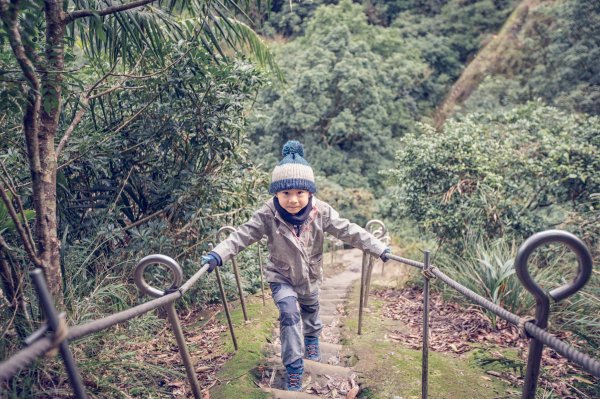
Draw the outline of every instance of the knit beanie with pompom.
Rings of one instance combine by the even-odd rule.
[[[282,151],[283,159],[277,164],[272,173],[272,178],[269,191],[272,195],[280,191],[295,189],[301,190],[305,190],[311,193],[316,193],[316,187],[313,171],[309,164],[304,158],[304,149],[301,143],[297,141],[288,141],[283,147]]]

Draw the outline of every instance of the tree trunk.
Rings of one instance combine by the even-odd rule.
[[[36,239],[38,246],[38,254],[44,265],[45,273],[49,289],[58,307],[62,308],[64,303],[62,277],[60,262],[60,240],[58,236],[58,227],[56,209],[56,180],[57,164],[55,150],[55,141],[61,108],[61,99],[64,64],[64,50],[63,43],[65,31],[65,26],[62,17],[62,1],[45,0],[46,28],[46,69],[42,76],[42,102],[40,112],[40,120],[38,138],[38,145],[40,168],[39,173],[32,174],[34,199],[34,205],[36,212]]]

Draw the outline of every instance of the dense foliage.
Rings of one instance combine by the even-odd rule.
[[[427,68],[416,52],[411,50],[395,31],[369,25],[360,5],[346,1],[337,6],[319,8],[308,24],[306,34],[296,40],[278,47],[277,54],[288,83],[285,87],[273,86],[263,91],[257,103],[251,134],[259,144],[257,154],[276,154],[282,143],[291,138],[301,139],[309,150],[308,158],[315,169],[344,187],[358,187],[379,188],[378,171],[393,155],[392,139],[402,135],[417,117],[418,109],[412,96],[428,73]]]
[[[257,202],[256,191],[265,185],[262,174],[256,171],[246,156],[243,111],[259,85],[260,79],[254,69],[244,62],[214,64],[200,51],[185,56],[168,74],[145,81],[143,89],[116,94],[93,104],[95,118],[87,119],[84,128],[91,133],[76,140],[77,144],[66,155],[60,177],[60,208],[66,242],[66,256],[75,264],[93,245],[95,255],[114,260],[137,259],[149,253],[158,252],[180,258],[194,270],[194,261],[199,253],[207,249],[208,235],[226,223],[243,219]],[[144,118],[134,120],[124,128],[117,131],[112,127],[144,108]],[[177,58],[182,56],[173,48],[173,56]],[[93,276],[94,263],[87,265]],[[216,195],[226,191],[233,195]]]
[[[3,23],[0,33],[1,98],[0,183],[3,196],[0,209],[0,275],[1,279],[0,312],[2,345],[0,351],[3,359],[20,347],[23,338],[36,328],[43,319],[27,275],[36,249],[43,250],[45,242],[31,238],[42,230],[30,228],[30,219],[57,220],[44,229],[57,237],[59,273],[46,273],[58,306],[67,310],[69,325],[88,321],[148,300],[139,296],[131,278],[136,263],[144,256],[155,252],[170,255],[181,263],[187,277],[198,269],[198,257],[215,241],[214,233],[221,225],[241,223],[256,205],[265,186],[264,176],[247,157],[246,111],[266,75],[234,48],[250,48],[258,59],[269,60],[269,53],[247,27],[228,18],[222,5],[218,20],[207,5],[189,3],[190,9],[159,8],[128,10],[125,17],[96,17],[79,21],[76,29],[67,29],[61,43],[44,54],[44,43],[52,37],[45,29],[49,21],[36,2],[24,2],[17,19],[0,3]],[[14,378],[10,394],[23,397],[44,396],[45,376],[38,385],[39,373],[60,381],[61,369],[49,363],[46,370],[34,367]],[[200,307],[216,299],[217,288],[213,281],[196,288],[183,305]],[[92,358],[114,355],[115,339],[108,334],[105,339],[84,346]],[[28,57],[40,63],[39,70],[20,69],[19,39],[23,38]],[[247,262],[248,290],[255,291],[258,272],[255,262]],[[41,197],[55,211],[45,214],[31,210]],[[163,275],[160,285],[169,281],[163,270],[155,268],[145,276],[151,280]],[[114,384],[107,382],[95,393],[109,397]],[[145,317],[136,325],[154,329],[160,324]],[[37,74],[55,66],[41,61],[42,57],[63,65],[60,70]],[[38,170],[45,173],[43,181],[51,191],[37,189]],[[35,159],[38,143],[47,143],[42,161]],[[233,275],[225,271],[224,281],[232,294]],[[22,16],[21,38],[11,29]],[[182,21],[172,16],[176,11],[191,18]],[[210,27],[205,23],[209,13],[213,17]],[[0,396],[5,396],[7,386],[2,384]],[[43,90],[35,89],[42,82]],[[9,214],[15,209],[16,218]]]
[[[430,114],[459,73],[461,66],[482,43],[482,38],[501,24],[510,8],[510,2],[474,1],[466,7],[457,7],[454,1],[432,10],[420,4],[403,4],[402,12],[387,14],[395,23],[373,24],[373,7],[385,13],[377,4],[358,4],[342,0],[338,5],[323,5],[314,11],[315,2],[296,5],[290,10],[274,7],[263,27],[279,21],[280,15],[297,16],[299,26],[292,35],[287,28],[278,33],[295,39],[275,45],[278,60],[287,79],[286,86],[274,85],[262,92],[256,103],[251,135],[258,144],[255,157],[270,165],[282,143],[291,138],[301,138],[310,150],[309,159],[317,170],[339,185],[352,189],[363,187],[381,195],[383,189],[378,171],[388,166],[395,150],[394,139],[413,129],[416,121]]]
[[[60,83],[48,78],[48,85],[60,84],[61,97],[50,89],[24,91],[28,84],[12,51],[5,21],[0,26],[0,175],[9,200],[0,203],[0,269],[1,285],[0,306],[0,356],[5,357],[42,321],[35,297],[25,277],[31,263],[5,202],[13,204],[23,225],[33,227],[36,216],[28,149],[23,126],[31,96],[42,95],[41,112],[55,112],[57,129],[51,143],[61,149],[56,166],[57,235],[60,240],[61,286],[70,323],[84,322],[141,302],[131,280],[131,273],[140,257],[157,251],[178,259],[188,277],[198,268],[198,257],[208,249],[219,226],[241,224],[266,196],[268,176],[286,139],[300,139],[317,177],[318,195],[354,222],[364,225],[369,218],[382,217],[408,257],[421,256],[420,247],[439,244],[435,259],[454,278],[509,310],[525,314],[532,306],[532,299],[519,290],[512,263],[517,245],[534,232],[550,228],[567,229],[585,240],[597,262],[600,256],[600,4],[597,0],[535,1],[487,71],[488,76],[462,105],[462,110],[437,130],[430,125],[437,106],[451,93],[454,83],[522,2],[515,0],[326,0],[298,1],[242,2],[237,14],[247,25],[225,18],[222,2],[156,2],[158,8],[128,11],[125,17],[93,16],[71,24],[62,43],[65,53]],[[572,329],[594,347],[598,347],[598,274],[585,291],[559,306],[555,325]],[[46,23],[37,1],[21,1],[20,30],[33,58],[54,54],[45,50]],[[58,368],[42,372],[34,368],[16,378],[11,392],[17,397],[41,395],[35,380],[54,385],[64,380]],[[85,356],[102,360],[85,363],[86,373],[110,363],[109,357],[118,355],[118,340],[108,334],[81,344]],[[551,252],[542,252],[539,261],[549,268],[535,272],[552,287],[571,272]],[[259,282],[256,246],[240,255],[246,291],[256,292]],[[203,280],[181,306],[198,307],[219,299],[213,278]],[[124,326],[123,334],[150,336],[163,324],[152,314]],[[251,34],[250,25],[268,41],[286,82],[264,73],[256,64],[274,64],[259,38]],[[110,396],[116,392],[112,381],[100,382],[96,394]],[[222,270],[228,292],[235,292],[232,272],[227,267]],[[154,269],[146,277],[159,281],[165,277],[164,270]],[[254,59],[245,57],[234,49],[253,49]],[[156,370],[140,370],[140,376],[162,374]]]
[[[411,219],[458,250],[473,237],[484,239],[503,237],[521,240],[538,231],[555,227],[575,232],[593,246],[598,243],[598,217],[600,206],[596,195],[600,190],[599,158],[600,146],[600,120],[596,117],[568,114],[535,102],[530,104],[504,112],[470,115],[447,124],[442,135],[424,124],[419,134],[410,134],[404,137],[396,159],[397,167],[389,172],[392,185],[396,187],[395,198],[401,206],[396,209],[399,217]]]
[[[600,113],[600,39],[600,2],[593,0],[574,0],[561,2],[549,2],[533,9],[523,28],[516,39],[516,44],[511,51],[501,56],[502,61],[494,68],[495,72],[478,90],[468,104],[467,109],[476,109],[482,106],[492,108],[501,106],[509,107],[513,104],[542,98],[548,104],[570,111],[582,112],[596,115]]]

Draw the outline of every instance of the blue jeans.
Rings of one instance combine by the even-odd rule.
[[[281,350],[282,363],[287,366],[299,359],[302,359],[304,355],[303,345],[304,341],[303,336],[308,336],[319,337],[323,326],[319,314],[319,290],[307,295],[298,294],[291,285],[283,283],[270,283],[273,299],[279,310]],[[302,328],[299,321],[302,320]]]

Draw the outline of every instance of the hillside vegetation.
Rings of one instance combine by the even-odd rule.
[[[136,2],[107,9],[103,2],[46,2],[0,0],[0,356],[4,359],[23,347],[22,340],[40,326],[44,318],[27,273],[37,266],[44,269],[55,301],[73,326],[143,302],[131,279],[136,264],[145,254],[162,253],[177,259],[190,277],[221,226],[242,224],[266,197],[270,173],[286,140],[299,139],[317,176],[318,196],[334,205],[344,217],[363,225],[371,218],[382,218],[405,256],[416,258],[426,246],[435,252],[434,262],[455,278],[495,302],[521,314],[534,311],[530,296],[524,296],[511,264],[519,244],[534,232],[555,228],[572,231],[589,245],[596,266],[600,260],[600,2],[596,0],[336,0],[249,2]],[[163,322],[149,315],[116,330],[82,341],[74,352],[89,376],[104,364],[115,363],[137,370],[136,379],[171,381],[182,372],[144,364],[122,350],[123,340],[143,341],[162,332]],[[584,291],[553,307],[552,327],[587,343],[582,349],[596,355],[600,346],[600,276],[596,270]],[[0,387],[0,397],[20,398],[70,395],[64,372],[57,362],[39,361]],[[550,290],[573,276],[576,261],[561,248],[551,245],[535,254],[536,276]],[[219,300],[213,277],[202,280],[178,306],[179,311],[202,312]],[[87,382],[95,397],[140,396],[140,384],[130,388],[109,377]],[[246,292],[257,292],[260,283],[256,248],[240,255]],[[572,394],[598,397],[598,381],[583,373]],[[157,267],[146,277],[162,285],[167,272]],[[227,292],[235,293],[235,276],[227,271],[223,275]]]

